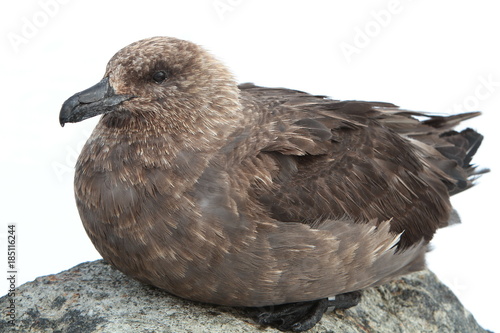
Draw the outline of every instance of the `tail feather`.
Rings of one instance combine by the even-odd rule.
[[[465,173],[465,177],[455,177],[458,175],[452,175],[458,182],[457,187],[450,191],[450,195],[459,193],[473,186],[474,182],[480,175],[489,171],[486,169],[477,170],[477,167],[471,163],[473,157],[478,150],[483,140],[483,136],[472,129],[468,128],[459,132],[452,130],[442,134],[439,136],[452,145],[445,147],[436,147],[437,150],[445,157],[451,160],[456,161],[461,170],[463,170],[462,174]]]
[[[452,145],[438,148],[436,149],[444,156],[450,159],[457,161],[458,164],[464,168],[468,168],[471,167],[471,161],[473,156],[474,156],[482,142],[484,136],[469,128],[459,132],[452,130],[439,135]]]
[[[400,134],[419,142],[418,146],[427,156],[427,160],[455,181],[449,185],[449,194],[453,195],[461,192],[471,187],[478,176],[490,170],[484,169],[477,170],[476,166],[471,163],[473,157],[482,143],[483,136],[472,129],[468,128],[459,132],[453,129],[461,122],[480,115],[480,112],[471,112],[448,116],[441,116],[411,111],[393,109],[383,111],[388,117],[383,117],[382,122]]]

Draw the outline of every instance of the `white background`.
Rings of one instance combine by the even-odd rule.
[[[98,118],[60,128],[58,121],[59,106],[71,95],[98,82],[110,57],[119,49],[136,40],[157,35],[167,35],[189,40],[205,46],[230,67],[240,82],[251,81],[259,85],[288,87],[342,99],[378,100],[396,103],[405,108],[438,112],[485,111],[480,118],[469,121],[468,125],[479,130],[486,138],[474,162],[494,170],[479,180],[478,186],[456,196],[452,201],[462,217],[462,224],[439,232],[434,241],[434,251],[428,255],[429,265],[454,291],[485,328],[500,331],[500,321],[497,315],[500,296],[498,285],[500,221],[496,213],[499,163],[498,158],[500,94],[500,21],[496,1],[377,0],[373,1],[263,1],[253,0],[159,1],[117,1],[26,0],[2,2],[0,10],[1,29],[1,129],[1,238],[0,253],[6,251],[5,239],[8,223],[17,223],[19,284],[67,269],[81,262],[100,258],[82,228],[73,197],[73,168],[76,157]],[[6,267],[7,253],[0,255],[0,267]],[[0,277],[2,294],[7,292],[6,280]]]

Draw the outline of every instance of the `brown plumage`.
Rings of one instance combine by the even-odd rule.
[[[476,172],[470,162],[483,137],[471,129],[456,133],[452,128],[461,121],[479,115],[470,113],[444,117],[402,110],[389,103],[334,100],[293,90],[258,87],[252,84],[236,85],[229,71],[202,48],[189,42],[167,37],[157,37],[136,42],[119,51],[109,62],[103,80],[95,86],[73,96],[64,103],[60,116],[61,124],[79,121],[98,114],[104,114],[83,149],[76,165],[75,190],[77,205],[86,231],[102,257],[127,275],[187,299],[226,305],[251,307],[317,300],[378,285],[403,274],[422,269],[427,244],[437,229],[448,225],[452,211],[448,196],[469,188]]]

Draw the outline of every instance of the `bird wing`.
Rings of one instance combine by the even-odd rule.
[[[268,166],[270,182],[256,182],[253,189],[255,198],[263,205],[275,220],[301,222],[317,227],[331,219],[347,219],[353,221],[365,222],[374,219],[380,221],[391,220],[391,232],[402,233],[401,246],[405,248],[424,239],[429,241],[437,228],[447,225],[451,210],[449,195],[460,191],[471,185],[470,177],[474,170],[469,161],[480,143],[482,137],[471,129],[459,133],[451,130],[459,121],[478,115],[474,113],[445,117],[403,110],[390,103],[350,101],[338,101],[294,90],[258,87],[251,84],[239,85],[244,97],[263,113],[262,123],[273,124],[272,138],[255,158],[262,164]]]

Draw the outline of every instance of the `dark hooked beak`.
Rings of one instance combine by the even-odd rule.
[[[105,114],[115,110],[119,104],[134,97],[131,95],[121,95],[115,94],[114,89],[109,84],[109,79],[106,77],[95,85],[85,90],[75,94],[64,102],[59,115],[59,120],[62,127],[69,122],[78,122],[101,114]]]

